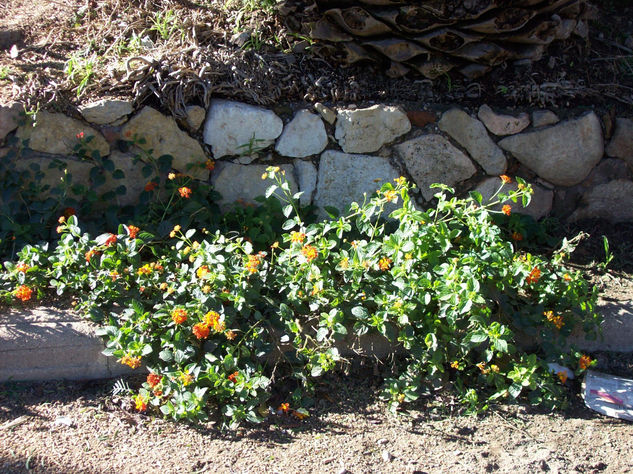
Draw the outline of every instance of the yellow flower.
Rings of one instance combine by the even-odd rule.
[[[199,248],[200,244],[198,241],[194,241],[192,244],[192,249],[196,250],[197,249]]]
[[[202,288],[202,292],[206,294],[207,294],[211,291],[211,287],[208,285],[204,285]]]
[[[398,197],[396,191],[392,190],[389,190],[384,193],[384,195],[385,199],[389,202],[397,202]]]
[[[300,243],[304,241],[306,237],[305,233],[293,231],[292,233],[291,231],[291,242],[296,243]]]
[[[271,245],[271,249],[275,249],[279,248],[279,243],[280,242],[276,241]]]
[[[395,182],[399,185],[404,185],[406,182],[406,178],[402,176],[399,177],[394,179]]]
[[[170,180],[174,180],[176,178],[176,174],[172,172],[168,174],[168,179]]]
[[[564,324],[564,322],[562,316],[556,315],[553,314],[553,311],[547,311],[543,313],[546,317],[546,319],[554,325],[557,329],[561,329]]]
[[[194,379],[193,380],[193,376],[187,373],[182,373],[179,378],[182,382],[183,386],[186,386],[192,383]]]
[[[348,269],[349,267],[349,259],[348,257],[344,257],[339,263],[339,267],[342,269]]]
[[[309,262],[317,258],[318,254],[318,252],[316,248],[310,245],[304,245],[301,251],[304,256]]]
[[[451,368],[455,369],[459,369],[459,363],[458,361],[454,361],[450,364]]]
[[[261,179],[263,180],[266,180],[268,177],[268,173],[264,173],[261,175]]]
[[[191,250],[191,247],[190,246],[186,246],[183,250],[183,255],[188,255]]]
[[[390,267],[392,263],[392,259],[385,257],[384,257],[380,259],[378,264],[380,269],[380,270],[385,271],[389,270]]]
[[[165,291],[168,287],[167,283],[165,282],[161,283],[161,284],[159,288],[163,291]]]
[[[209,269],[208,266],[204,265],[199,268],[198,269],[196,273],[198,277],[199,278],[203,278],[209,273]]]

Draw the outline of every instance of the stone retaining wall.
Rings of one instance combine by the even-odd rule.
[[[123,144],[127,139],[144,139],[136,146],[153,151],[153,156],[172,155],[174,168],[199,180],[210,181],[223,197],[222,206],[227,207],[238,199],[251,203],[269,184],[260,179],[265,168],[273,163],[283,167],[293,188],[303,191],[302,203],[342,208],[402,174],[409,177],[420,187],[419,204],[432,199],[431,183],[439,182],[455,187],[461,193],[475,189],[488,197],[497,189],[499,175],[520,176],[532,183],[535,191],[532,203],[524,212],[538,219],[551,214],[573,221],[589,218],[602,218],[614,222],[633,221],[633,120],[628,118],[602,119],[591,110],[562,119],[548,109],[503,114],[483,104],[475,116],[457,107],[414,110],[399,106],[378,104],[367,108],[343,107],[332,108],[317,103],[313,107],[297,109],[280,104],[273,110],[221,99],[213,99],[208,109],[190,105],[186,119],[179,122],[148,106],[135,111],[130,101],[104,100],[81,107],[82,120],[44,111],[36,113],[34,121],[19,126],[21,105],[0,106],[0,157],[7,155],[11,135],[29,140],[29,147],[16,158],[15,169],[24,169],[37,162],[49,183],[57,183],[64,170],[49,168],[48,163],[59,159],[79,182],[89,183],[89,164],[72,156],[80,133],[94,137],[87,146],[110,158],[125,174],[126,195],[121,198],[121,204],[134,204],[146,184],[136,152]],[[214,159],[215,167],[211,172],[204,166]],[[113,188],[121,183],[105,183]]]

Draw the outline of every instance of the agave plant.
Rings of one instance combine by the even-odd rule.
[[[392,76],[401,76],[412,70],[432,79],[454,69],[471,78],[480,76],[495,66],[509,60],[537,61],[542,58],[548,45],[555,40],[567,39],[576,28],[587,8],[586,0],[420,0],[416,1],[394,0],[315,0],[309,4],[301,0],[289,0],[282,9],[289,27],[300,31],[316,41],[316,49],[321,54],[347,64],[365,61],[381,62],[388,67],[387,73]]]

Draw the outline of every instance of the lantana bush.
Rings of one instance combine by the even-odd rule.
[[[353,203],[343,215],[329,208],[330,217],[308,225],[281,169],[272,166],[262,178],[273,180],[266,197],[279,201],[286,219],[279,239],[258,248],[240,234],[174,226],[166,237],[155,236],[131,223],[95,238],[82,231],[76,216],[60,217],[58,245],[25,246],[15,262],[6,262],[1,282],[4,297],[19,304],[51,287],[59,294],[72,294],[77,310],[98,323],[107,345],[104,353],[135,369],[148,371],[147,379],[134,395],[136,409],[178,419],[207,420],[210,415],[231,428],[246,420],[256,423],[266,416],[272,386],[282,380],[296,379],[296,390],[281,407],[301,417],[309,414],[300,402],[319,376],[345,362],[346,349],[361,337],[383,337],[405,362],[397,377],[386,378],[382,394],[394,412],[420,397],[449,387],[469,410],[478,410],[494,401],[522,399],[548,407],[565,404],[566,373],[550,373],[548,361],[584,370],[594,362],[569,347],[568,336],[575,330],[594,338],[601,319],[595,311],[596,291],[579,272],[564,266],[574,242],[566,240],[549,258],[524,251],[518,231],[509,234],[499,222],[514,218],[509,202],[528,204],[532,188],[518,177],[518,190],[503,192],[510,179],[502,175],[498,193],[487,203],[474,191],[465,199],[454,197],[452,189],[437,184],[436,206],[420,211],[410,196],[412,185],[403,178],[386,184],[362,203]],[[183,185],[174,199],[188,199],[191,190]]]

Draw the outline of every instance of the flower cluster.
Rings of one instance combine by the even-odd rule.
[[[530,284],[537,283],[541,277],[541,272],[539,268],[538,267],[534,267],[531,271],[526,279],[526,283]]]
[[[15,291],[15,297],[20,300],[24,302],[25,302],[31,299],[33,293],[33,289],[25,285],[20,285]]]
[[[177,325],[183,324],[187,319],[188,314],[186,310],[182,308],[174,308],[171,313],[171,317],[174,323]]]
[[[553,311],[552,310],[544,312],[544,316],[545,314],[547,320],[554,325],[557,329],[561,329],[564,324],[564,322],[562,316],[558,315],[554,315]]]
[[[126,365],[133,369],[140,367],[141,363],[141,357],[135,356],[126,355],[121,358],[120,363],[124,365]]]

